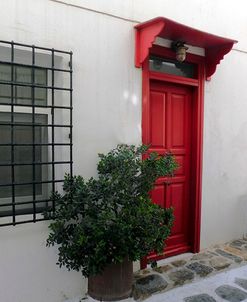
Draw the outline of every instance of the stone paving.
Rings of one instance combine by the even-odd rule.
[[[208,277],[213,276],[221,272],[225,272],[238,267],[245,266],[247,271],[247,238],[235,240],[223,245],[218,245],[210,249],[208,249],[198,254],[191,254],[182,259],[174,260],[169,261],[169,257],[164,265],[160,264],[154,269],[148,268],[135,273],[135,279],[133,287],[133,298],[136,300],[143,300],[154,294],[161,292],[166,292],[180,286],[193,282],[202,280]],[[235,277],[233,285],[225,284],[220,284],[214,291],[214,297],[206,292],[195,295],[189,295],[183,298],[182,302],[215,302],[219,301],[240,302],[246,300],[247,302],[247,275],[246,278]]]
[[[247,302],[247,292],[244,287],[247,285],[247,265],[242,266],[234,268],[199,280],[179,287],[174,288],[169,291],[159,293],[151,296],[146,299],[145,302]],[[135,302],[130,300],[124,302]]]

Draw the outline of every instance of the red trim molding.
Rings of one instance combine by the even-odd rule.
[[[230,39],[221,37],[204,32],[184,25],[163,17],[158,17],[135,26],[136,33],[135,66],[139,68],[141,67],[148,56],[149,52],[152,47],[156,37],[160,37],[174,41],[181,40],[190,45],[200,47],[205,49],[205,70],[207,79],[214,74],[217,66],[227,53],[229,53],[233,46],[237,41]]]

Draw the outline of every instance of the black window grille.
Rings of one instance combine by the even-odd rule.
[[[51,192],[62,190],[63,178],[65,173],[73,174],[72,145],[72,52],[55,49],[0,40],[0,226],[15,225],[24,223],[41,221],[47,219],[41,214],[47,207],[55,209],[55,204],[51,196]]]

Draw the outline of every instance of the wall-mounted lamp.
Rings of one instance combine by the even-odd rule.
[[[185,46],[185,42],[181,41],[174,41],[173,43],[172,41],[171,48],[174,52],[175,50],[176,56],[177,61],[182,62],[186,59],[186,52],[188,49],[189,48]]]

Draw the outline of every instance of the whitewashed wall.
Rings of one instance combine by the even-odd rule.
[[[245,150],[247,146],[247,93],[245,87],[245,76],[247,68],[247,20],[245,16],[247,5],[245,0],[227,1],[223,0],[207,1],[190,0],[186,1],[176,0],[124,0],[0,0],[0,39],[44,46],[73,51],[74,76],[74,165],[75,173],[88,177],[95,174],[96,168],[97,153],[107,151],[118,143],[133,143],[137,144],[141,142],[141,71],[134,68],[134,37],[133,26],[138,22],[158,16],[164,16],[193,27],[239,40],[235,48],[217,68],[217,72],[210,82],[206,82],[205,93],[204,165],[203,180],[202,219],[202,232],[201,243],[202,247],[242,236],[247,230],[246,216],[247,210],[247,174],[245,170],[247,157]],[[56,250],[45,248],[45,240],[48,234],[47,222],[0,228],[0,301],[9,302],[59,302],[85,294],[86,284],[79,273],[60,270],[56,265]]]

